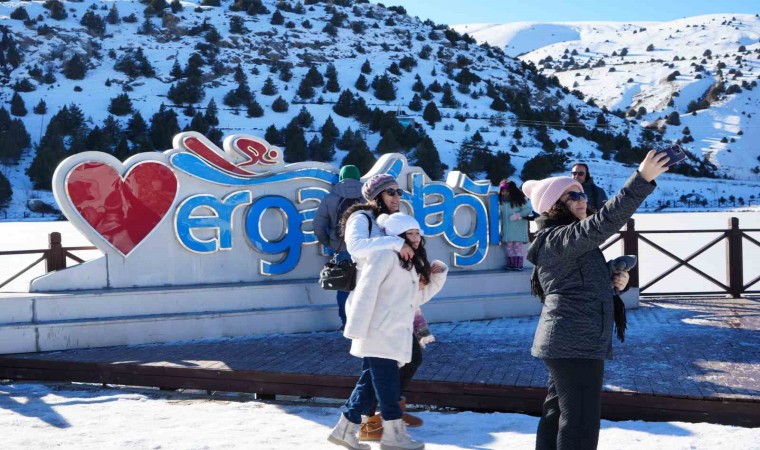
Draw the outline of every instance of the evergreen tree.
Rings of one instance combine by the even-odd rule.
[[[412,165],[421,167],[427,175],[433,180],[443,180],[444,172],[447,167],[441,162],[439,153],[432,139],[425,135],[417,146],[414,152],[413,157],[410,161]]]
[[[234,15],[230,20],[230,34],[246,34],[249,30],[245,26],[244,19],[240,16]]]
[[[133,110],[133,106],[129,97],[127,93],[125,93],[118,95],[110,100],[110,104],[108,108],[108,112],[116,116],[124,116],[130,114]]]
[[[31,146],[31,138],[27,132],[23,122],[19,119],[12,119],[8,112],[4,107],[0,107],[0,162],[7,165],[13,165],[17,164],[23,151]]]
[[[415,77],[415,82],[412,87],[412,91],[420,93],[424,92],[426,88],[419,75],[418,73]]]
[[[441,101],[443,107],[450,108],[459,108],[461,105],[454,95],[452,89],[451,85],[449,83],[445,83],[443,87],[443,95]]]
[[[205,120],[202,114],[198,111],[193,117],[190,123],[184,131],[195,131],[204,135],[210,130],[210,126]]]
[[[79,54],[74,54],[70,59],[63,64],[63,72],[65,77],[69,79],[76,80],[80,80],[85,78],[86,73],[87,69],[85,64],[83,60]]]
[[[170,71],[170,76],[175,80],[177,80],[183,76],[183,72],[179,63],[177,59],[175,59],[174,63]]]
[[[151,117],[150,124],[150,129],[149,136],[153,149],[161,151],[172,148],[174,136],[180,131],[176,113],[171,109],[167,109],[162,102],[158,111]],[[211,124],[208,120],[208,109],[205,117],[204,115],[204,123]]]
[[[377,76],[373,79],[372,83],[372,87],[374,90],[374,94],[377,99],[387,101],[391,101],[396,99],[396,88],[391,78],[386,74],[381,75],[383,76]]]
[[[285,145],[281,131],[274,125],[271,125],[266,129],[264,138],[269,144],[279,146]]]
[[[282,137],[285,139],[285,146],[283,152],[284,161],[287,163],[291,163],[305,161],[308,156],[308,151],[303,128],[296,123],[292,122],[286,127]]]
[[[278,98],[274,100],[271,107],[273,111],[280,113],[288,111],[289,105],[287,101],[280,96],[278,96]]]
[[[280,10],[275,10],[275,11],[272,15],[270,22],[270,24],[275,25],[283,25],[285,20],[283,15],[278,11]]]
[[[147,124],[142,116],[139,111],[136,111],[129,120],[127,124],[126,135],[130,141],[134,143],[138,143],[139,141],[146,140],[148,128]]]
[[[26,116],[28,112],[25,106],[25,104],[22,98],[18,92],[14,92],[10,104],[10,110],[11,114],[15,116],[20,117]]]
[[[264,111],[260,104],[256,101],[255,96],[249,103],[247,107],[247,116],[255,118],[261,117],[264,115]]]
[[[308,79],[313,87],[319,87],[324,86],[325,83],[324,78],[313,64],[305,76],[306,79]]]
[[[513,175],[516,169],[512,164],[510,155],[502,151],[497,151],[495,155],[492,158],[492,162],[485,167],[486,176],[490,180],[499,180],[506,179]]]
[[[409,109],[413,111],[418,112],[422,110],[423,109],[422,105],[422,101],[419,95],[415,93],[412,99],[408,105]]]
[[[340,87],[338,82],[338,78],[337,71],[334,64],[330,63],[326,66],[324,77],[327,81],[325,85],[325,89],[329,92],[335,93],[340,91]]]
[[[47,108],[46,103],[41,98],[37,105],[33,108],[33,112],[36,114],[41,115],[45,115],[47,112]]]
[[[101,37],[105,33],[105,23],[101,17],[93,12],[92,10],[88,10],[82,17],[80,21],[80,24],[87,28],[91,33]]]
[[[526,162],[520,176],[524,180],[529,180],[531,179],[538,180],[546,178],[557,172],[564,171],[567,163],[567,156],[560,152],[551,153],[541,152]]]
[[[302,106],[298,115],[294,119],[300,127],[305,128],[310,128],[313,124],[314,118],[309,112],[304,105]]]
[[[55,20],[65,20],[68,16],[65,7],[61,1],[57,0],[46,0],[43,6],[50,11],[50,16]]]
[[[354,132],[349,126],[341,135],[341,137],[337,140],[335,144],[338,149],[346,151],[350,150],[354,143]]]
[[[56,132],[51,134],[50,126],[38,145],[34,158],[26,173],[32,182],[35,189],[41,189],[50,190],[52,177],[56,167],[66,156],[66,149],[63,142],[63,135]]]
[[[340,134],[339,130],[334,123],[334,122],[330,114],[323,125],[320,130],[323,145],[327,145],[332,148],[334,148],[335,142]]]
[[[247,82],[247,76],[244,72],[241,65],[239,64],[235,67],[234,78],[238,82],[238,87],[228,92],[223,99],[224,104],[231,107],[236,107],[249,105],[253,100],[253,95],[251,92]]]
[[[442,121],[441,115],[435,103],[431,101],[426,106],[423,112],[423,119],[431,126],[438,122]]]
[[[379,142],[375,151],[378,154],[382,154],[398,152],[402,150],[400,145],[393,131],[394,130],[387,130],[384,134]]]
[[[213,127],[219,125],[218,114],[218,108],[214,99],[215,98],[211,98],[211,99],[207,105],[206,111],[204,115],[204,118],[209,125]]]
[[[271,77],[268,77],[265,81],[263,86],[261,90],[261,94],[263,95],[270,96],[274,95],[278,93],[278,90]]]
[[[13,195],[13,190],[9,180],[0,171],[0,209],[3,209],[7,207],[11,200]]]
[[[363,74],[360,74],[355,83],[355,87],[359,90],[364,92],[368,91],[369,87],[368,82],[366,78]]]
[[[370,74],[372,71],[372,69],[369,61],[367,60],[365,60],[361,67],[361,72],[364,74]]]
[[[310,99],[315,96],[315,92],[311,81],[307,75],[301,81],[297,90],[296,94],[302,99]]]
[[[333,107],[333,111],[340,116],[345,117],[349,117],[353,114],[354,94],[350,90],[346,89],[341,94],[338,100]]]
[[[108,115],[104,121],[101,129],[106,140],[108,146],[111,148],[115,147],[118,142],[121,138],[123,134],[121,123],[112,115]],[[161,147],[164,148],[170,148],[171,144],[169,147]]]
[[[126,137],[121,137],[114,150],[114,157],[122,161],[126,160],[130,156],[134,154],[128,143]]]
[[[358,136],[354,139],[352,139],[352,144],[346,155],[341,162],[341,166],[348,165],[355,165],[360,171],[360,173],[366,173],[370,171],[377,160],[370,151],[365,141],[361,136]]]
[[[106,22],[112,25],[116,25],[120,22],[120,18],[118,10],[116,3],[112,3],[112,4],[106,17]]]

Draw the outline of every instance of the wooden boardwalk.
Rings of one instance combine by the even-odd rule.
[[[691,299],[648,301],[640,309],[629,312],[629,331],[625,345],[615,342],[615,359],[607,363],[603,401],[603,417],[614,420],[702,421],[760,427],[760,301],[754,299]],[[348,354],[349,342],[337,332],[325,332],[77,350],[0,356],[0,378],[23,380],[71,381],[181,389],[250,392],[264,396],[281,395],[346,398],[356,382],[360,361]],[[529,355],[536,317],[438,324],[431,326],[438,341],[426,348],[423,362],[406,395],[411,403],[493,411],[511,411],[539,415],[545,391],[546,373],[543,363]]]

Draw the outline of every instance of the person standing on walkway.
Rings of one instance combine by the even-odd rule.
[[[530,354],[543,360],[548,370],[548,392],[538,426],[536,444],[536,450],[592,450],[597,448],[600,424],[604,360],[611,358],[614,315],[613,287],[623,291],[628,281],[627,272],[611,272],[599,246],[620,230],[655,187],[654,179],[666,171],[667,155],[653,151],[649,152],[618,194],[595,213],[591,213],[583,188],[578,181],[568,177],[554,177],[538,181],[526,181],[523,188],[540,216],[536,221],[538,230],[526,256],[534,266],[531,282],[531,291],[542,300],[543,305]]]
[[[507,258],[505,269],[519,271],[523,270],[523,262],[524,256],[523,245],[528,242],[528,223],[527,218],[532,214],[532,209],[524,194],[512,180],[500,185],[499,198],[499,212],[501,225],[500,244],[505,247]]]
[[[356,203],[363,203],[364,199],[361,192],[362,184],[360,180],[361,175],[359,169],[353,165],[346,165],[341,168],[339,174],[339,181],[322,201],[317,210],[313,222],[314,233],[320,243],[337,254],[336,262],[351,258],[341,234],[340,223],[342,214]],[[344,291],[336,291],[336,298],[339,316],[342,324],[341,331],[345,326],[346,321],[345,304],[350,292]]]
[[[366,181],[362,188],[362,194],[367,201],[367,204],[357,204],[348,209],[342,216],[342,227],[347,247],[357,264],[357,270],[360,271],[366,261],[375,252],[389,249],[399,252],[402,259],[409,259],[414,255],[411,247],[395,236],[386,236],[376,219],[383,214],[392,214],[399,211],[403,192],[393,176],[386,174],[377,174]],[[400,383],[402,394],[422,362],[422,350],[418,339],[412,339],[412,359],[410,363],[403,366],[400,371]],[[364,440],[380,440],[382,436],[382,424],[381,417],[375,417],[376,402],[370,409],[367,423],[362,424],[360,436]],[[405,398],[400,397],[399,402],[407,426],[418,427],[423,423],[421,419],[406,412]]]
[[[577,163],[572,166],[571,173],[572,178],[580,183],[583,188],[584,193],[586,193],[588,199],[587,203],[592,212],[599,211],[606,202],[608,198],[604,190],[595,184],[586,163]]]
[[[347,303],[347,324],[343,335],[352,340],[350,354],[362,358],[361,374],[351,395],[344,405],[338,422],[328,438],[330,442],[355,450],[370,450],[370,445],[359,442],[356,432],[363,415],[367,415],[377,396],[381,413],[383,429],[381,444],[382,449],[421,450],[425,444],[414,440],[407,434],[399,399],[401,394],[399,368],[411,362],[412,358],[413,325],[416,308],[428,301],[440,290],[445,281],[448,268],[442,261],[428,261],[419,224],[414,218],[403,213],[382,214],[377,220],[387,236],[399,238],[413,250],[413,257],[405,259],[391,249],[374,252],[363,264],[356,286]]]

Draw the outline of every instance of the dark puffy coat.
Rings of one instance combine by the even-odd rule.
[[[528,251],[527,259],[536,266],[538,279],[545,295],[544,304],[535,334],[531,354],[540,358],[580,358],[603,359],[612,357],[613,305],[613,296],[610,271],[599,246],[621,229],[643,201],[656,188],[654,182],[648,183],[636,171],[628,180],[620,192],[603,206],[601,210],[583,220],[560,226],[548,226],[539,230]],[[541,216],[537,221],[540,227],[546,216]]]
[[[593,180],[589,180],[582,185],[584,190],[588,197],[588,206],[594,211],[598,211],[606,202],[608,198],[606,194],[603,189],[596,185]]]
[[[319,242],[336,252],[339,247],[342,251],[346,251],[346,247],[339,233],[339,223],[341,218],[338,216],[339,212],[344,212],[349,206],[355,202],[364,202],[361,190],[363,184],[358,180],[347,178],[335,185],[331,193],[324,197],[317,210],[313,222],[313,226],[314,232]],[[344,207],[342,209],[340,203],[346,200]]]

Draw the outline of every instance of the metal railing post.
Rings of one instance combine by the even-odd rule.
[[[66,253],[61,244],[61,234],[58,232],[53,232],[49,234],[49,247],[45,256],[46,272],[50,272],[66,268]]]
[[[727,242],[726,243],[726,270],[730,295],[734,298],[740,298],[743,291],[743,265],[742,242],[742,232],[739,226],[739,219],[735,217],[731,217],[728,223],[729,227],[726,233]]]
[[[638,244],[638,235],[635,229],[635,220],[632,218],[627,221],[625,230],[621,231],[622,237],[623,255],[635,255],[638,259],[639,255]],[[629,272],[630,279],[628,286],[638,288],[639,286],[639,268],[641,261],[639,260],[635,267]]]

